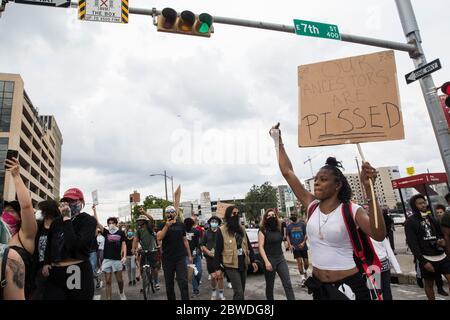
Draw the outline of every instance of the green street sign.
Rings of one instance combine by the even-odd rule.
[[[337,25],[334,25],[321,23],[294,19],[295,31],[297,35],[314,37],[330,39],[337,40],[341,40],[341,36]]]

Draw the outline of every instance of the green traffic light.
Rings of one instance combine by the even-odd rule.
[[[206,23],[202,23],[200,27],[198,32],[200,33],[204,33],[205,34],[209,32],[209,28],[210,29],[208,24]]]
[[[203,34],[207,34],[210,30],[211,27],[213,23],[213,17],[210,15],[206,13],[203,13],[199,15],[199,22],[201,23],[199,29],[198,27],[198,32]]]

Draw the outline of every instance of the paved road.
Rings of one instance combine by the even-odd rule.
[[[251,300],[265,300],[265,281],[263,273],[262,274],[251,275],[247,278],[246,299]],[[417,286],[413,285],[400,285],[392,284],[394,300],[427,300],[423,290]],[[295,265],[289,264],[291,279],[293,282],[295,295],[297,300],[312,300],[312,296],[307,294],[307,289],[299,286],[299,278],[298,271]],[[203,274],[202,281],[200,288],[200,295],[194,300],[210,300],[210,294],[209,283],[207,274]],[[143,300],[143,295],[139,293],[140,283],[134,287],[129,287],[127,280],[125,287],[125,294],[129,300]],[[275,290],[274,295],[276,300],[285,300],[284,291],[278,276],[275,283]],[[153,300],[166,300],[166,296],[163,276],[161,272],[160,276],[161,280],[161,290],[154,295]],[[105,299],[104,289],[100,289],[95,291],[96,299]],[[113,282],[113,300],[119,300],[117,284]],[[227,300],[231,300],[233,292],[232,289],[225,288],[225,296]],[[178,300],[181,297],[176,283],[175,286]],[[444,298],[437,295],[438,300],[450,300],[448,297]],[[189,286],[190,292],[192,292],[192,287]],[[127,279],[126,274],[123,278]]]

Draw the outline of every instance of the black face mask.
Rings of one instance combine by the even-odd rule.
[[[234,233],[240,233],[242,232],[239,221],[240,219],[238,215],[234,215],[236,216],[231,216],[227,221],[228,226],[229,230],[230,230]]]
[[[267,220],[267,226],[270,231],[275,231],[277,229],[278,225],[278,223],[277,218],[273,217],[272,217],[268,219]]]
[[[297,217],[293,218],[295,217],[291,217],[290,220],[295,223],[297,221]]]

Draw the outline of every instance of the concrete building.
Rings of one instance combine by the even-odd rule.
[[[277,203],[278,211],[286,215],[286,216],[290,216],[290,214],[294,209],[295,211],[295,205],[297,202],[297,200],[292,190],[289,186],[285,185],[279,185],[281,186],[277,186]]]
[[[0,162],[3,163],[8,149],[19,150],[20,173],[27,187],[30,191],[34,206],[37,202],[47,199],[54,199],[59,197],[60,191],[61,161],[61,149],[63,141],[61,133],[54,117],[50,115],[40,115],[24,89],[24,83],[19,74],[0,74]],[[15,199],[15,188],[10,175],[5,173],[3,164],[0,168],[0,191],[6,201]]]

